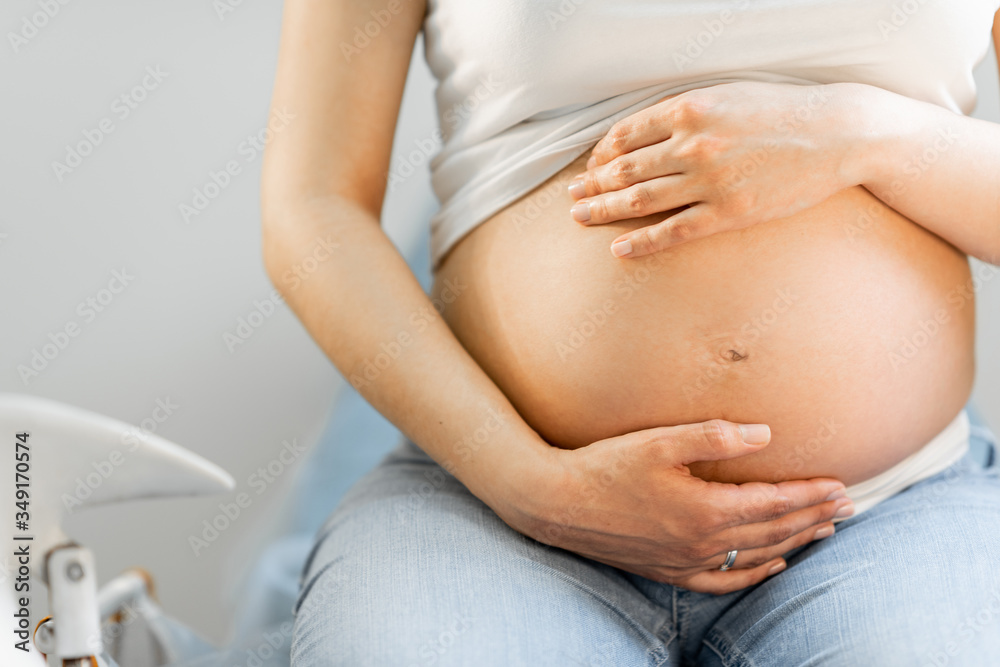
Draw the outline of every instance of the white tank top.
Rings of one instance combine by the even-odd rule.
[[[443,145],[431,162],[432,185],[441,207],[432,219],[431,247],[433,266],[465,233],[539,185],[592,147],[616,121],[673,93],[717,83],[745,80],[799,84],[854,82],[869,84],[966,114],[972,111],[977,97],[972,72],[988,51],[992,21],[1000,0],[633,0],[513,0],[505,2],[473,2],[469,0],[429,0],[424,25],[426,59],[438,83],[435,94]]]

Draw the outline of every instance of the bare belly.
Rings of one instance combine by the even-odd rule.
[[[445,319],[466,348],[505,393],[528,424],[554,446],[574,448],[631,431],[721,418],[741,423],[767,423],[772,429],[772,443],[760,452],[734,460],[693,464],[692,473],[717,482],[772,481],[830,475],[852,485],[887,469],[924,445],[958,413],[970,394],[974,371],[974,307],[967,259],[960,251],[886,206],[861,186],[845,190],[819,205],[788,218],[705,238],[645,258],[620,260],[610,255],[609,244],[624,231],[665,218],[664,214],[595,227],[581,227],[569,217],[568,179],[584,170],[585,155],[536,190],[476,228],[451,251],[436,275],[435,295],[448,280],[466,287],[444,312]]]

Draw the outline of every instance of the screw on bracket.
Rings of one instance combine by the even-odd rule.
[[[83,578],[84,574],[83,568],[78,561],[70,561],[66,567],[66,576],[72,581],[78,581]]]

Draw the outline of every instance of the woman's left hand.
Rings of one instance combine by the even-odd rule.
[[[570,212],[576,221],[590,225],[679,210],[661,222],[623,234],[612,245],[612,253],[620,257],[638,257],[702,237],[792,215],[817,204],[841,190],[861,182],[857,164],[859,128],[864,123],[848,111],[866,108],[852,84],[804,85],[738,82],[697,89],[675,95],[617,122],[594,149],[586,172],[572,181],[569,194],[579,200]]]

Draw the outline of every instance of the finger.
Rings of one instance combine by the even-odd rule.
[[[853,513],[853,503],[849,498],[841,497],[792,512],[772,521],[736,525],[722,531],[717,538],[721,544],[742,545],[744,549],[773,547],[782,543],[798,534],[812,530],[815,526],[829,522],[836,518],[843,518]]]
[[[656,178],[681,173],[682,169],[679,160],[672,154],[670,141],[638,149],[634,152],[616,158],[607,164],[594,167],[574,178],[569,187],[570,194],[576,199],[624,189],[629,186]]]
[[[611,245],[612,254],[620,258],[626,257],[633,258],[644,256],[666,249],[672,246],[691,241],[725,230],[709,212],[708,208],[702,204],[695,204],[659,223],[643,227],[618,237]]]
[[[724,572],[717,569],[702,571],[683,580],[676,585],[693,591],[720,595],[743,589],[756,584],[773,575],[778,573],[786,567],[786,562],[781,558],[777,558],[756,567],[748,568],[731,569]]]
[[[833,507],[814,509],[824,503],[835,501],[845,496],[845,487],[841,481],[831,478],[817,478],[812,480],[799,480],[774,484],[755,482],[733,485],[709,485],[705,492],[712,494],[711,502],[720,512],[725,527],[735,527],[774,521],[811,507],[818,517]],[[826,516],[815,521],[827,520]]]
[[[664,119],[662,103],[658,103],[629,116],[615,123],[603,138],[597,143],[592,151],[592,161],[587,163],[589,169],[592,163],[596,166],[604,164],[619,156],[637,149],[667,140],[671,135],[670,125]]]
[[[740,549],[736,554],[736,560],[730,567],[734,569],[743,568],[753,568],[770,562],[786,554],[790,551],[815,541],[825,539],[833,535],[836,530],[832,522],[828,521],[811,527],[793,535],[786,540],[772,546],[758,549]],[[711,560],[710,564],[717,570],[726,560],[726,554],[722,554]]]
[[[704,422],[652,429],[648,430],[645,440],[665,446],[665,457],[676,465],[685,465],[698,461],[710,461],[736,458],[758,451],[770,442],[770,429],[764,424],[739,424],[719,419]],[[737,485],[719,485],[733,488]]]
[[[832,535],[834,525],[832,519],[841,508],[848,507],[853,511],[850,500],[843,498],[819,505],[824,511],[801,517],[784,525],[770,525],[763,532],[749,533],[741,528],[732,529],[721,534],[718,538],[719,543],[739,550],[736,556],[736,563],[730,567],[754,567],[786,553],[798,546]],[[724,551],[706,561],[705,564],[717,567],[724,563],[728,552]]]
[[[692,202],[694,198],[685,186],[689,179],[683,175],[674,175],[635,184],[623,190],[601,194],[591,198],[581,199],[571,209],[571,216],[578,222],[588,225],[601,224],[614,221],[636,218],[681,207]]]

